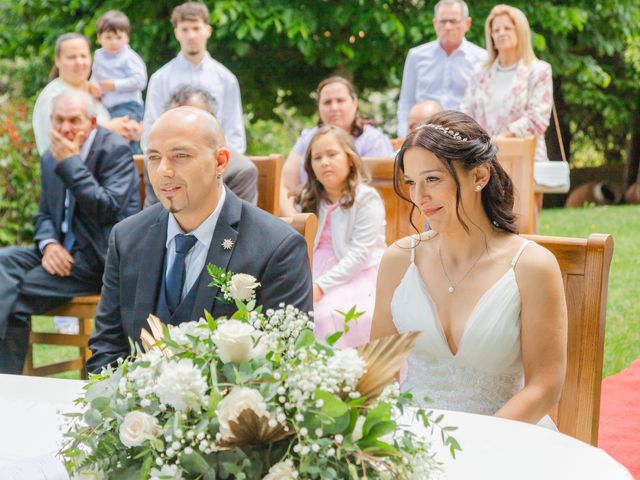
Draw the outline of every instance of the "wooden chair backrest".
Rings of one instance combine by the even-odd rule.
[[[365,157],[363,160],[371,178],[370,185],[376,188],[383,200],[386,212],[386,243],[390,244],[399,239],[416,232],[409,222],[409,216],[411,209],[410,204],[396,195],[393,185],[393,176],[394,158],[379,158]],[[414,209],[413,222],[420,231],[423,229],[424,221],[418,209]],[[408,189],[404,192],[408,195]]]
[[[78,317],[79,325],[79,334],[68,334],[34,331],[31,321],[26,360],[23,370],[23,375],[38,376],[47,376],[64,372],[79,370],[81,378],[86,379],[87,375],[86,363],[91,354],[88,344],[89,338],[92,332],[92,320],[95,316],[100,297],[99,295],[89,295],[76,297],[44,314],[48,316],[60,315]],[[78,347],[78,355],[72,359],[50,363],[45,365],[35,366],[34,362],[33,347],[42,344]]]
[[[136,169],[138,173],[140,182],[139,187],[140,196],[141,202],[141,209],[144,205],[146,196],[146,192],[144,179],[145,169],[144,159],[144,155],[140,154],[133,155],[133,159],[135,163]]]
[[[279,210],[281,171],[285,160],[283,156],[279,154],[271,154],[267,156],[250,156],[249,159],[254,163],[258,170],[258,197],[257,206],[262,209],[271,213],[276,216]]]
[[[289,217],[281,217],[281,219],[290,225],[304,237],[307,244],[308,253],[310,266],[312,267],[314,243],[318,227],[318,220],[316,215],[312,213],[299,213]]]
[[[534,189],[533,168],[536,140],[534,136],[522,138],[503,138],[495,139],[498,149],[497,160],[511,178],[514,186],[514,211],[518,217],[518,224],[519,232],[525,234],[534,233]]]
[[[391,140],[392,147],[394,150],[395,151],[399,150],[402,146],[403,142],[404,144],[405,137],[398,137]]]
[[[563,277],[568,313],[568,352],[566,378],[560,401],[550,414],[561,432],[597,447],[606,313],[609,270],[613,253],[613,238],[607,234],[591,234],[587,239],[523,235],[550,250],[558,260]]]

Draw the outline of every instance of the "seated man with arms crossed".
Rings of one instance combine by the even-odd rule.
[[[53,98],[49,149],[44,152],[41,161],[41,193],[39,209],[35,217],[35,247],[11,247],[0,249],[0,373],[21,374],[27,351],[30,316],[48,311],[76,296],[99,293],[111,227],[120,220],[140,210],[139,183],[130,148],[121,136],[95,124],[97,113],[95,101],[88,93],[77,90],[69,90]]]
[[[303,237],[279,219],[240,199],[222,184],[222,176],[229,160],[229,150],[225,147],[224,134],[218,121],[206,111],[191,107],[179,107],[162,114],[150,132],[147,151],[149,178],[159,202],[117,226],[111,235],[103,288],[96,318],[96,331],[89,342],[94,355],[88,361],[88,370],[96,372],[130,353],[129,337],[137,343],[149,313],[155,313],[165,323],[175,324],[198,319],[206,309],[216,316],[233,314],[235,307],[217,300],[218,290],[208,286],[211,281],[206,266],[211,263],[236,273],[252,274],[260,284],[256,293],[256,302],[272,309],[283,302],[307,311],[312,310],[312,283],[306,244]]]

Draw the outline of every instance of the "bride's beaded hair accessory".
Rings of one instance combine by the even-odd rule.
[[[423,124],[416,128],[426,128],[426,127],[435,129],[457,140],[465,142],[469,140],[464,137],[458,132],[447,127],[441,125],[429,123],[430,124]]]

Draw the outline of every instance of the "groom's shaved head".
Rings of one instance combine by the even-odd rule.
[[[163,130],[168,125],[181,126],[183,130],[191,135],[201,136],[207,145],[214,149],[225,146],[225,141],[223,129],[219,121],[212,115],[208,112],[198,108],[187,106],[183,106],[169,110],[160,116],[151,129],[150,138],[157,129]]]

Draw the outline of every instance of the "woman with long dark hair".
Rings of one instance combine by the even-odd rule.
[[[566,362],[567,316],[562,278],[556,259],[548,250],[517,235],[513,205],[513,187],[511,181],[496,159],[497,148],[491,138],[473,119],[459,112],[446,111],[435,115],[410,133],[396,157],[395,174],[396,188],[401,182],[409,185],[410,197],[402,197],[423,212],[433,231],[405,238],[388,248],[381,263],[378,278],[372,337],[377,338],[400,332],[419,330],[424,332],[409,357],[409,369],[403,388],[412,390],[420,400],[427,394],[433,401],[432,407],[491,415],[534,423],[549,420],[544,416],[558,400],[562,388]]]

